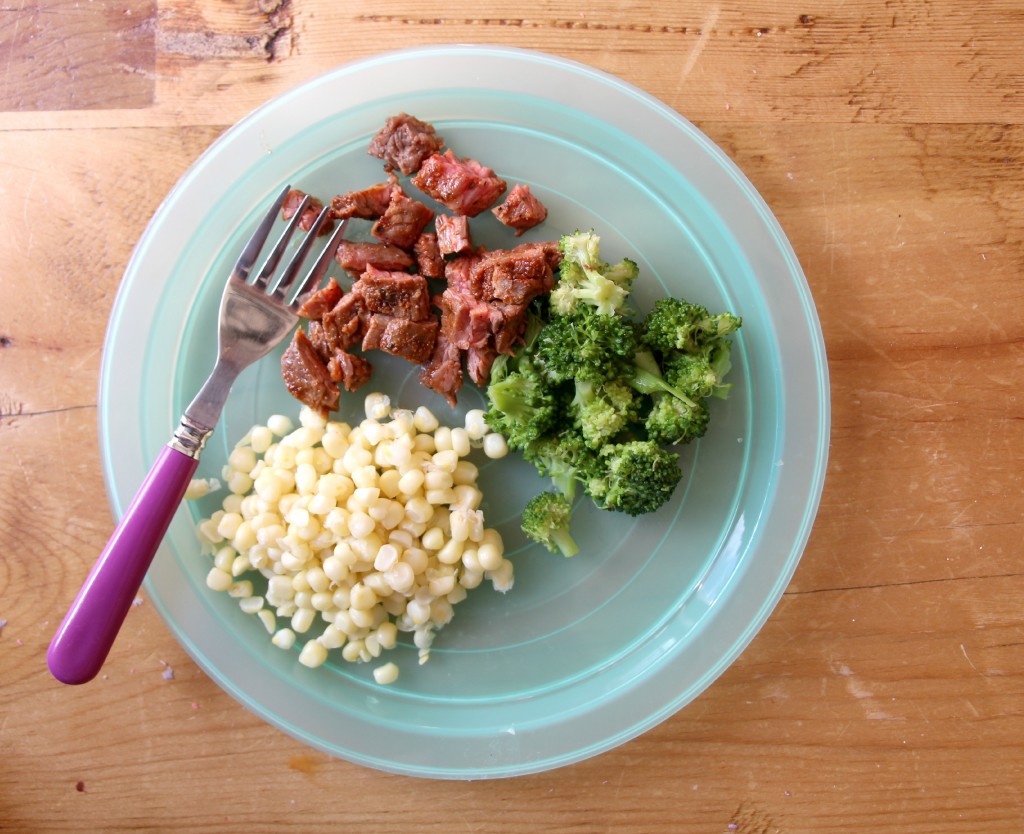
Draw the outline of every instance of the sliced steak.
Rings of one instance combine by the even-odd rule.
[[[438,235],[434,232],[424,231],[419,237],[413,247],[413,253],[416,259],[417,271],[426,278],[439,279],[444,277],[445,263],[438,246]]]
[[[420,275],[394,271],[386,271],[378,269],[369,264],[360,279],[354,283],[351,292],[360,296],[364,307],[369,312],[416,321],[421,321],[431,317],[430,308],[430,292],[426,279]]]
[[[336,280],[332,276],[326,285],[312,293],[302,304],[298,311],[298,315],[308,319],[317,320],[321,318],[341,300],[343,292]]]
[[[496,176],[493,170],[470,158],[458,158],[449,148],[444,154],[434,153],[425,159],[412,181],[415,186],[445,206],[454,213],[472,217],[491,207],[505,191],[507,184],[504,180]]]
[[[491,310],[488,304],[449,287],[442,294],[440,299],[441,317],[441,327],[447,341],[463,351],[474,347],[479,347],[487,344],[491,335]]]
[[[444,396],[453,409],[457,404],[457,394],[463,383],[461,351],[447,340],[442,333],[437,338],[434,350],[429,362],[422,368],[419,379],[422,385]]]
[[[414,260],[409,253],[395,246],[382,243],[342,240],[335,254],[336,263],[358,278],[370,264],[382,270],[403,270],[413,266]]]
[[[423,160],[443,148],[443,139],[437,135],[433,126],[403,112],[388,118],[384,126],[372,139],[368,149],[369,154],[384,161],[386,170],[391,171],[398,169],[404,175],[410,175],[419,170]]]
[[[297,329],[290,344],[282,356],[281,363],[282,377],[290,394],[304,404],[324,416],[337,408],[340,395],[340,390],[332,378],[324,362],[303,330]]]
[[[462,215],[442,215],[436,216],[435,221],[439,251],[442,256],[465,253],[473,250],[469,226],[469,219]]]
[[[368,316],[368,324],[362,345],[362,351],[378,349],[417,364],[425,363],[433,354],[440,326],[438,321],[434,318],[424,321],[416,321],[375,313]]]
[[[516,237],[521,235],[524,231],[541,223],[547,216],[547,209],[525,184],[517,184],[511,190],[502,204],[492,209],[492,213],[496,216],[501,223],[515,230]]]
[[[365,334],[362,299],[357,293],[349,292],[343,296],[335,306],[321,317],[320,322],[310,322],[309,329],[310,337],[318,348],[326,362],[336,349],[347,350],[359,343]],[[321,340],[326,347],[326,351],[320,350]],[[322,329],[322,336],[314,327]]]
[[[493,337],[495,350],[499,353],[513,354],[524,333],[528,318],[528,304],[507,304],[500,302],[492,302],[489,306],[490,315],[489,320],[490,331]]]
[[[472,281],[485,300],[496,300],[510,304],[525,304],[537,296],[550,291],[554,285],[554,276],[547,251],[544,244],[529,243],[520,245],[511,250],[493,250],[484,254],[472,268]]]
[[[298,227],[303,231],[308,232],[324,207],[322,201],[315,197],[311,197],[309,202],[299,218]],[[283,220],[290,220],[295,214],[303,199],[307,196],[306,192],[292,188],[287,194],[281,210]],[[328,220],[319,230],[318,235],[327,235],[333,230],[334,224],[333,220]]]
[[[372,366],[369,361],[364,358],[339,349],[334,352],[327,364],[329,374],[334,382],[340,382],[347,392],[354,392],[372,378]]]
[[[397,177],[390,173],[387,180],[373,185],[365,189],[349,192],[333,197],[331,201],[331,216],[336,219],[357,218],[370,220],[379,218],[384,214],[388,207],[393,190],[399,188]]]
[[[479,386],[485,386],[489,380],[491,368],[497,356],[497,352],[489,345],[481,347],[474,347],[469,349],[466,354],[466,371],[473,382]]]
[[[375,221],[370,233],[382,242],[407,250],[412,249],[424,228],[434,218],[434,212],[424,204],[409,197],[399,188],[392,190],[388,206],[383,214]]]

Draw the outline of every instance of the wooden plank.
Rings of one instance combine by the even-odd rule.
[[[71,0],[40,0],[30,6],[0,8],[0,62],[6,65],[0,86],[0,110],[57,110],[143,107],[152,103],[155,95],[154,69],[156,54],[155,42],[156,0],[127,0],[91,2],[75,2]]]

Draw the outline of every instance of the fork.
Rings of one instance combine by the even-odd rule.
[[[171,441],[163,448],[65,616],[48,649],[47,662],[53,677],[66,684],[81,684],[93,679],[104,663],[159,546],[197,468],[202,448],[216,426],[232,384],[243,369],[269,353],[297,325],[300,304],[323,280],[347,221],[342,220],[304,278],[295,280],[330,212],[325,206],[276,281],[273,277],[298,223],[311,198],[305,196],[252,282],[248,279],[290,189],[287,185],[259,224],[234,265],[223,292],[220,306],[218,355],[212,372],[184,413]]]

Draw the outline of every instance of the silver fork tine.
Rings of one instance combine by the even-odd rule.
[[[231,276],[247,281],[252,268],[269,235],[270,231],[287,196],[291,189],[290,185],[286,185],[279,195],[250,238],[236,262]]]
[[[294,256],[281,272],[281,276],[273,293],[273,297],[279,301],[285,301],[293,286],[294,281],[317,237],[324,224],[329,220],[330,208],[324,207],[305,236]]]
[[[284,229],[257,275],[252,285],[268,291],[268,282],[275,272],[287,246],[300,220],[303,213],[308,206],[311,199],[309,195],[305,195]]]
[[[314,243],[321,228],[329,217],[330,207],[324,207],[303,239],[293,257],[281,272],[272,295],[279,301],[284,299],[296,275]]]
[[[306,295],[319,287],[329,268],[348,222],[347,218],[341,220],[329,238],[327,243],[305,276],[297,283],[291,307],[297,310],[303,302]]]

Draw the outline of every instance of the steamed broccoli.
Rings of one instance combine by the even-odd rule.
[[[543,545],[552,552],[559,552],[566,557],[574,556],[580,550],[570,532],[571,506],[565,495],[557,492],[543,492],[531,499],[524,508],[521,518],[521,528],[527,536]]]
[[[551,310],[557,315],[569,315],[579,309],[581,305],[593,308],[602,315],[611,316],[622,312],[634,281],[638,274],[638,265],[627,258],[612,266],[601,260],[599,254],[599,237],[592,231],[561,236],[558,245],[563,257],[559,265],[559,281],[550,295]]]
[[[640,330],[640,339],[646,345],[663,354],[668,354],[678,351],[697,353],[710,344],[720,340],[738,330],[742,323],[740,318],[730,313],[711,315],[706,307],[676,298],[658,299],[643,321]]]
[[[605,446],[600,453],[600,471],[587,483],[587,492],[601,508],[628,513],[634,516],[655,511],[668,501],[682,477],[682,471],[678,465],[679,455],[661,447],[653,440],[637,440]]]
[[[667,354],[662,360],[662,368],[666,381],[674,387],[686,393],[692,399],[701,399],[711,397],[725,399],[732,385],[724,382],[724,378],[730,367],[730,343],[723,340],[698,354],[678,353]]]
[[[599,460],[597,452],[591,448],[576,427],[563,427],[536,440],[523,450],[524,459],[533,464],[540,474],[550,478],[554,487],[572,501],[575,495],[578,482],[586,483],[596,470]]]
[[[596,382],[621,376],[623,363],[631,362],[637,346],[634,325],[624,317],[602,315],[591,308],[580,308],[577,312],[566,316],[555,316],[544,326],[533,347],[532,358],[539,370],[554,383],[582,380]]]
[[[570,404],[570,411],[576,425],[589,445],[595,448],[612,441],[636,421],[640,407],[640,400],[636,392],[631,386],[614,377],[601,383],[582,380],[575,383],[575,395]]]
[[[536,372],[532,364],[524,359],[515,363],[515,369],[509,369],[509,364],[504,361],[495,363],[487,390],[489,406],[485,414],[485,420],[491,429],[504,435],[510,447],[520,449],[548,432],[556,423],[558,415],[554,391],[545,379]]]

